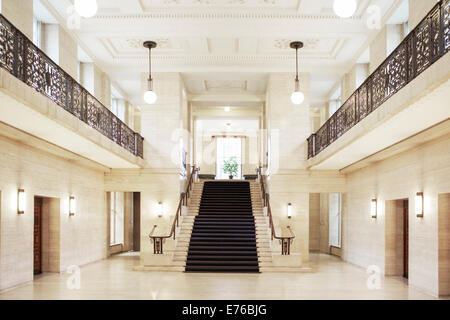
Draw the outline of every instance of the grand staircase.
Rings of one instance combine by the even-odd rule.
[[[188,249],[185,272],[259,272],[255,219],[253,215],[251,191],[249,182],[227,181],[209,181],[204,183],[198,214],[194,220]]]

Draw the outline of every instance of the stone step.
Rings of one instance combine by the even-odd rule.
[[[185,270],[185,264],[184,262],[183,266],[174,266],[170,265],[164,266],[137,266],[132,269],[135,271],[144,271],[163,272],[184,272]]]
[[[259,267],[259,271],[263,273],[273,272],[276,273],[308,273],[312,272],[312,268],[308,267],[280,267],[274,266],[268,263],[264,265]]]

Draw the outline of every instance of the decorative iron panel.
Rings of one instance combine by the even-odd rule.
[[[333,115],[328,120],[317,132],[308,138],[308,158],[314,157],[387,100],[395,94],[450,50],[450,0],[441,0],[427,15],[419,24],[393,52],[368,78]]]
[[[443,39],[444,53],[448,52],[449,49],[450,51],[450,0],[446,0],[442,7],[441,14],[442,12]]]
[[[55,63],[37,47],[5,18],[0,13],[0,66],[16,77],[47,97],[73,115],[112,140],[138,157],[143,158],[143,139],[139,134],[134,132],[125,124]]]

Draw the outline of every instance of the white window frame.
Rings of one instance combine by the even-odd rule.
[[[223,145],[227,139],[237,139],[234,141],[239,141],[239,148],[236,147],[236,151],[239,149],[239,154],[235,156],[238,164],[238,174],[234,178],[238,179],[242,179],[242,154],[243,156],[242,148],[243,146],[242,137],[217,137],[216,140],[216,179],[228,179],[228,175],[223,172],[223,161],[229,157],[233,156],[232,154],[228,155],[224,155],[224,149]]]

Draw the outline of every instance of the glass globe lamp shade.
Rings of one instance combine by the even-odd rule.
[[[94,16],[97,12],[98,8],[97,1],[95,0],[75,0],[74,3],[75,9],[78,14],[82,17],[86,18],[90,18]]]
[[[334,0],[333,9],[336,15],[337,15],[342,18],[348,18],[352,16],[355,13],[357,6],[356,0]]]
[[[147,104],[153,104],[155,103],[157,99],[157,95],[154,91],[150,90],[147,90],[144,95],[144,99]]]
[[[296,91],[292,93],[291,98],[291,102],[294,104],[298,105],[302,104],[305,98],[303,93],[300,91]]]

